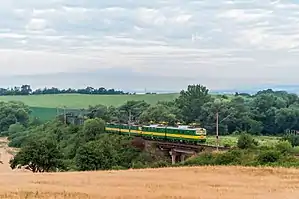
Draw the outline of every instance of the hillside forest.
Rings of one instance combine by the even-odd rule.
[[[299,98],[296,94],[288,93],[284,91],[263,90],[253,95],[236,93],[232,95],[211,95],[208,88],[202,85],[189,85],[186,90],[182,90],[178,98],[173,101],[161,101],[152,106],[144,101],[128,101],[118,107],[99,105],[91,107],[80,117],[84,118],[84,124],[65,123],[64,117],[62,116],[46,123],[42,123],[36,119],[30,117],[30,107],[20,102],[0,102],[0,128],[2,136],[8,136],[10,141],[9,146],[18,148],[20,152],[10,161],[12,169],[24,164],[33,172],[88,170],[140,168],[168,166],[169,158],[155,150],[154,148],[145,150],[142,142],[127,136],[105,134],[105,123],[110,122],[144,124],[164,122],[174,126],[178,123],[187,124],[195,122],[207,129],[208,134],[215,135],[216,116],[217,112],[219,116],[219,131],[221,136],[233,134],[240,135],[237,147],[227,153],[215,155],[211,154],[205,154],[200,159],[187,161],[183,164],[232,164],[255,165],[266,163],[280,164],[282,162],[291,162],[299,165],[298,161],[291,158],[288,154],[292,154],[295,147],[299,145],[299,139],[297,135],[286,134],[289,130],[296,131],[299,127]],[[253,137],[258,135],[280,136],[281,140],[276,146],[260,147]]]

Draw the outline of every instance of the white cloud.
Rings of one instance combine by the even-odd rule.
[[[299,3],[289,0],[265,0],[261,1],[253,0],[220,0],[210,1],[206,0],[174,1],[159,0],[147,1],[143,0],[137,1],[126,0],[120,1],[113,0],[107,1],[92,0],[88,1],[78,0],[49,0],[45,1],[35,0],[8,0],[0,3],[0,17],[6,20],[0,21],[0,37],[1,41],[0,69],[9,75],[20,74],[34,74],[75,71],[99,69],[105,67],[111,67],[124,68],[146,74],[198,79],[198,84],[203,79],[214,87],[226,85],[239,85],[255,83],[271,82],[284,83],[297,80],[296,74],[299,70],[297,66],[297,58],[299,54]],[[284,71],[292,70],[291,74]]]
[[[26,26],[26,29],[30,31],[37,31],[46,29],[47,25],[47,23],[45,19],[32,18]]]

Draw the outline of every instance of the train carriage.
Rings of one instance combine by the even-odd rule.
[[[136,125],[132,125],[130,126],[126,124],[109,124],[109,122],[106,126],[106,131],[111,133],[124,134],[134,136],[142,137],[145,139],[165,141],[174,142],[178,142],[191,144],[202,143],[206,142],[206,129],[198,127],[183,126],[173,127],[169,127],[157,125],[140,126]]]

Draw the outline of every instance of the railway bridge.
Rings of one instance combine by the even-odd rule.
[[[179,143],[165,142],[160,141],[146,140],[147,144],[154,145],[160,149],[162,151],[167,151],[171,157],[172,161],[172,165],[179,161],[184,162],[186,156],[191,156],[203,151],[213,151],[217,150],[222,151],[226,151],[230,149],[229,147],[218,146],[212,145],[203,144],[197,145],[191,145]]]

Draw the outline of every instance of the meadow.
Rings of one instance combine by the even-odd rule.
[[[136,100],[143,100],[150,104],[154,104],[160,101],[169,101],[173,100],[178,97],[179,94],[175,93],[168,94],[147,94],[125,95],[100,95],[72,94],[42,95],[20,96],[0,96],[0,101],[8,102],[9,101],[20,101],[31,107],[32,112],[31,115],[39,118],[43,121],[51,120],[56,116],[57,112],[57,107],[61,113],[64,106],[68,109],[77,109],[88,108],[88,106],[92,106],[100,104],[108,106],[119,106],[123,104],[127,101]]]
[[[253,136],[255,140],[257,140],[261,146],[272,146],[276,144],[280,139],[280,137],[272,136]],[[239,135],[231,135],[221,136],[220,134],[219,139],[219,145],[222,146],[237,146]],[[216,140],[216,136],[213,136],[209,135],[208,137],[207,135],[207,140],[206,144],[212,145],[216,145],[217,141]]]
[[[92,95],[74,94],[40,95],[18,96],[0,96],[0,101],[20,101],[31,107],[53,108],[66,106],[68,108],[88,108],[89,104],[91,106],[100,104],[108,106],[112,105],[113,106],[119,106],[123,104],[127,101],[134,100],[143,100],[150,104],[154,104],[160,101],[168,101],[177,98],[179,94],[173,93],[175,94],[147,94],[125,95]]]

